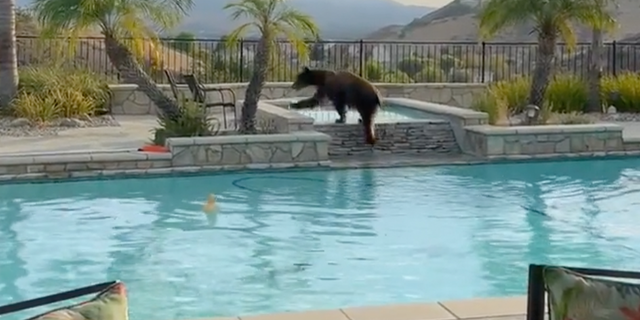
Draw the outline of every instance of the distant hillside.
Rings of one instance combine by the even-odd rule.
[[[451,3],[439,9],[429,13],[413,21],[401,28],[397,28],[391,32],[379,30],[369,35],[368,39],[375,40],[439,41],[478,41],[478,22],[476,17],[479,10],[479,0],[456,0]],[[608,36],[607,40],[622,39],[640,33],[640,4],[635,0],[617,0],[617,7],[612,5],[610,9],[616,16],[620,29],[614,34]],[[492,41],[535,41],[535,35],[531,33],[531,26],[521,25],[510,29],[495,37]],[[590,30],[581,26],[576,29],[579,41],[590,41]]]
[[[315,19],[321,30],[323,39],[359,39],[376,30],[385,26],[395,24],[405,24],[414,19],[431,12],[433,8],[418,6],[406,6],[390,0],[290,0],[291,5],[309,14]],[[229,12],[222,9],[230,0],[195,0],[195,8],[185,20],[183,24],[179,29],[194,32],[200,37],[217,38],[226,34],[243,22],[229,20]],[[32,1],[28,0],[17,0],[18,6],[26,6]]]

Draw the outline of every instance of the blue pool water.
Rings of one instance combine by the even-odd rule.
[[[397,105],[384,105],[378,112],[376,116],[376,123],[385,123],[421,119],[426,119],[430,118],[428,114],[419,110]],[[338,115],[333,106],[310,109],[300,109],[295,111],[314,119],[316,124],[329,123],[334,123],[338,116]],[[347,123],[358,124],[359,115],[357,111],[354,109],[347,112]]]
[[[640,210],[640,159],[572,162],[512,164],[474,166],[238,174],[193,177],[73,182],[57,184],[0,185],[0,305],[112,279],[122,279],[128,284],[132,319],[165,320],[395,303],[525,294],[527,264],[542,263],[638,270],[640,263],[640,235],[634,225]],[[200,212],[209,193],[216,193],[219,204],[217,220]],[[22,319],[41,309],[3,317],[12,320]]]

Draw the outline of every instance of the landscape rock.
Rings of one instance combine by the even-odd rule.
[[[83,127],[86,125],[85,124],[82,120],[71,118],[63,118],[58,122],[58,126],[63,127],[74,128]]]
[[[65,118],[54,121],[45,125],[37,126],[27,119],[23,118],[0,117],[0,136],[23,137],[56,136],[60,131],[67,130],[71,130],[79,128],[104,127],[118,127],[119,123],[110,115],[95,117],[84,117],[81,119]]]
[[[31,121],[25,118],[19,118],[11,120],[8,124],[8,127],[14,128],[30,126],[31,125]]]

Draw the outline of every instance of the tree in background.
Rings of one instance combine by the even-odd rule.
[[[308,38],[318,39],[319,31],[317,26],[310,16],[287,5],[286,0],[240,0],[225,6],[225,10],[231,10],[231,16],[234,20],[243,17],[248,18],[252,21],[243,24],[231,32],[228,36],[228,43],[232,44],[236,43],[250,31],[255,30],[259,31],[260,35],[256,48],[253,71],[246,92],[242,110],[241,131],[247,133],[256,133],[255,119],[257,111],[257,104],[268,72],[270,60],[277,48],[278,37],[284,36],[297,50],[299,57],[308,57],[308,48],[304,40]]]
[[[0,0],[0,109],[7,107],[17,92],[18,84],[18,72],[16,48],[16,31],[15,27],[16,19],[16,7],[15,0]]]
[[[574,48],[576,44],[576,37],[570,23],[575,21],[588,26],[609,25],[613,19],[610,14],[599,5],[598,0],[487,0],[482,6],[479,16],[479,28],[483,38],[490,38],[506,28],[529,21],[534,22],[534,29],[538,37],[538,50],[533,78],[529,96],[529,103],[542,107],[546,90],[549,82],[555,56],[556,44],[560,37],[570,48]]]
[[[193,54],[195,47],[195,43],[196,37],[194,33],[188,32],[181,32],[171,41],[170,46],[178,50],[188,54]]]
[[[36,16],[43,26],[43,35],[50,36],[64,35],[76,41],[82,32],[98,27],[104,37],[106,54],[113,65],[118,71],[123,82],[135,84],[152,100],[165,116],[172,118],[178,116],[179,112],[178,104],[165,95],[148,74],[144,72],[135,54],[144,51],[144,45],[153,46],[152,51],[159,50],[157,34],[148,26],[149,22],[163,29],[168,29],[178,24],[180,20],[193,7],[193,0],[34,0],[33,4]],[[125,42],[124,39],[133,39]]]
[[[602,110],[601,95],[601,82],[604,46],[603,41],[603,34],[613,29],[616,23],[610,17],[606,17],[601,21],[597,21],[593,24],[592,33],[591,53],[589,56],[589,72],[588,76],[589,96],[589,101],[586,110],[588,112],[601,112]],[[595,0],[597,5],[602,11],[606,11],[610,0]]]

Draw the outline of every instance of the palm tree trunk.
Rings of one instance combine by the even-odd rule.
[[[16,48],[15,11],[15,0],[0,0],[0,109],[8,106],[15,95],[18,87],[18,72]]]
[[[555,32],[541,32],[538,37],[538,50],[535,68],[529,99],[529,103],[539,107],[539,108],[543,108],[544,98],[553,66],[555,56],[556,38]]]
[[[591,52],[589,64],[589,99],[586,111],[596,113],[602,111],[601,99],[600,94],[601,90],[602,62],[603,40],[603,33],[601,29],[595,28],[592,31],[592,35]]]
[[[257,106],[260,95],[264,85],[269,63],[271,44],[268,34],[263,34],[257,46],[254,64],[254,71],[252,75],[245,94],[245,99],[243,105],[240,131],[244,133],[256,133],[256,122]]]
[[[132,83],[138,85],[138,88],[148,96],[151,101],[155,104],[164,116],[171,118],[175,118],[179,116],[180,109],[178,103],[167,97],[164,93],[149,76],[144,71],[134,57],[130,50],[121,43],[114,37],[107,34],[105,37],[105,42],[106,52],[111,62],[120,74],[121,81],[125,83]]]

